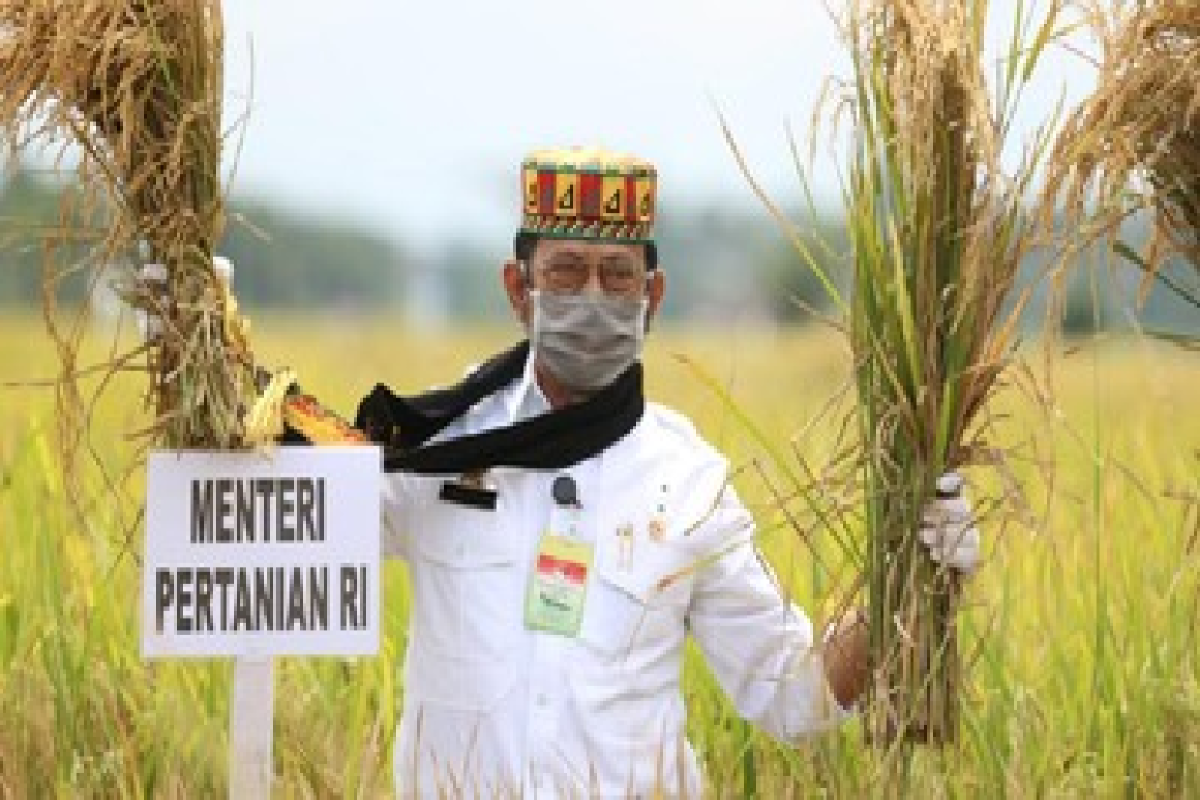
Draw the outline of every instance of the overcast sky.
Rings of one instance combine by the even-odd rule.
[[[380,0],[229,0],[225,3],[227,120],[248,114],[234,185],[239,192],[270,195],[303,208],[333,207],[367,220],[405,241],[423,246],[460,232],[467,237],[508,235],[517,219],[517,168],[524,153],[539,146],[598,144],[642,155],[660,167],[660,204],[666,208],[722,201],[753,202],[719,130],[714,103],[724,111],[756,172],[781,200],[796,197],[785,125],[807,137],[814,103],[827,75],[847,75],[846,59],[822,0],[607,0],[603,2]],[[1091,69],[1062,50],[1047,61],[1036,91],[1027,98],[1025,120],[1029,126],[1049,113],[1061,94],[1075,100],[1091,87]],[[994,17],[1006,25],[1018,0],[993,0]],[[817,173],[817,187],[832,195],[834,172]]]

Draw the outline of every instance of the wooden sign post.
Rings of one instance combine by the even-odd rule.
[[[235,800],[246,800],[269,797],[272,776],[274,675],[274,659],[269,657],[240,657],[235,659],[230,717],[229,797]]]

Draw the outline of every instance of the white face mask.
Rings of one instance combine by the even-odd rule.
[[[530,294],[533,309],[531,339],[532,350],[538,363],[568,388],[586,392],[596,391],[610,384],[641,356],[649,301],[644,295],[638,298],[617,297],[598,292],[552,292],[531,289]]]

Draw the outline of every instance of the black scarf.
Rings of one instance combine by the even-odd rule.
[[[520,378],[529,354],[527,340],[491,358],[455,386],[402,398],[380,383],[360,403],[354,425],[384,447],[384,467],[387,472],[401,471],[426,474],[463,474],[500,466],[536,469],[558,469],[574,465],[602,451],[634,429],[644,411],[642,368],[636,361],[611,384],[585,400],[499,428],[431,444],[427,441],[481,400]]]

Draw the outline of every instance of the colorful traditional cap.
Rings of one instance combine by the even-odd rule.
[[[631,242],[651,242],[656,200],[656,171],[653,165],[641,159],[596,148],[539,149],[527,156],[522,165],[523,213],[521,231],[554,238],[597,239]]]

